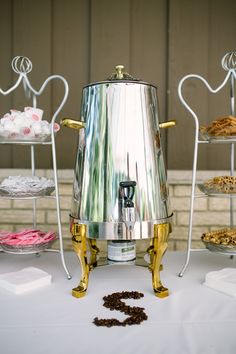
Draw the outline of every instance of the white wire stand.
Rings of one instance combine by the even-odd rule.
[[[228,82],[230,86],[230,114],[235,117],[235,94],[236,64],[236,52],[228,52],[222,59],[221,64],[224,70],[228,71],[227,72],[226,76],[222,83],[214,90],[209,84],[203,77],[194,74],[190,74],[182,78],[178,86],[178,93],[180,100],[187,110],[189,111],[193,118],[195,123],[194,155],[193,158],[192,181],[189,218],[188,239],[185,264],[179,274],[180,277],[182,277],[188,265],[190,258],[190,253],[193,251],[208,251],[205,249],[191,249],[192,234],[194,203],[195,198],[203,197],[207,197],[207,195],[201,194],[195,194],[196,180],[196,175],[198,155],[198,148],[199,144],[222,143],[226,143],[230,144],[230,173],[232,177],[234,174],[234,148],[236,141],[236,137],[232,139],[211,139],[207,140],[199,139],[199,120],[196,114],[187,103],[183,97],[182,93],[182,89],[183,85],[187,80],[192,79],[197,79],[203,82],[207,88],[211,93],[216,93],[220,91]],[[232,194],[227,196],[231,199],[230,200],[230,226],[232,229],[234,225],[233,208],[233,196]],[[227,197],[226,195],[222,197]]]
[[[49,82],[56,79],[61,81],[64,86],[64,95],[57,109],[54,113],[51,120],[51,131],[50,138],[44,141],[30,140],[8,140],[6,139],[0,140],[0,144],[14,144],[29,145],[31,152],[31,166],[32,176],[35,176],[35,146],[38,144],[51,145],[52,151],[53,169],[55,189],[55,196],[49,196],[46,198],[55,198],[56,202],[58,231],[59,245],[59,250],[46,249],[46,251],[56,252],[60,253],[62,264],[68,279],[72,279],[65,263],[63,247],[61,222],[60,203],[58,185],[58,183],[56,153],[55,139],[54,124],[59,113],[63,107],[67,99],[69,90],[68,84],[64,77],[57,75],[52,75],[46,79],[38,91],[33,88],[29,80],[27,75],[32,69],[32,62],[27,57],[21,56],[16,56],[12,61],[12,68],[15,73],[18,74],[18,78],[15,84],[9,89],[5,91],[0,88],[0,93],[5,96],[11,93],[18,88],[21,83],[23,84],[25,94],[28,99],[32,96],[32,102],[33,108],[37,108],[37,97],[41,95]],[[36,213],[36,197],[29,197],[26,199],[32,199],[33,207],[33,223],[35,229],[37,222]],[[19,198],[23,200],[27,198]]]

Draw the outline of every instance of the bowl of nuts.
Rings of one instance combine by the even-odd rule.
[[[224,228],[226,229],[222,229],[205,233],[204,232],[201,238],[206,247],[209,251],[216,252],[224,254],[236,255],[236,229]]]

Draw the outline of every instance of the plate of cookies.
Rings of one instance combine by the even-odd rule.
[[[214,140],[236,140],[236,117],[229,115],[229,116],[218,118],[211,123],[210,125],[206,126],[201,126],[200,129],[201,136],[203,140],[211,141]]]
[[[236,229],[227,228],[205,233],[203,233],[201,238],[206,247],[209,251],[221,253],[226,254],[236,255]]]
[[[198,189],[199,187],[200,191],[208,195],[232,194],[236,194],[236,177],[232,176],[218,176],[208,180],[201,184],[198,184]]]

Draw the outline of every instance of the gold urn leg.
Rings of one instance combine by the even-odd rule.
[[[150,243],[150,245],[146,251],[149,255],[150,259],[150,265],[153,264],[153,257],[154,251],[153,238],[151,238]],[[151,271],[150,267],[149,268]]]
[[[75,288],[72,289],[72,295],[75,297],[79,298],[85,296],[88,286],[89,275],[90,267],[87,261],[86,244],[86,225],[80,224],[73,224],[71,232],[72,232],[72,241],[74,250],[77,254],[78,257],[80,261],[81,269],[81,279],[79,285]]]
[[[149,268],[152,273],[152,279],[153,289],[156,296],[161,298],[168,297],[169,293],[168,289],[163,286],[160,279],[160,272],[162,269],[161,261],[163,256],[166,251],[168,244],[167,242],[170,231],[170,224],[168,223],[166,224],[158,224],[154,225],[154,236],[151,242],[150,246],[147,251],[150,256],[150,263]]]
[[[154,258],[153,259],[154,253],[154,239],[152,238],[150,242],[150,245],[146,251],[149,255],[150,257],[150,261],[149,270],[152,271],[153,260]],[[159,269],[161,271],[163,270],[163,266],[161,263]]]
[[[96,240],[94,239],[88,239],[88,243],[90,250],[90,270],[97,266],[97,256],[100,250],[99,249],[96,244]]]

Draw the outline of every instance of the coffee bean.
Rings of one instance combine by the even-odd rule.
[[[110,309],[112,311],[117,310],[130,316],[123,321],[112,318],[113,319],[98,319],[98,317],[94,317],[93,323],[97,326],[104,326],[108,327],[117,326],[122,326],[138,324],[149,318],[144,312],[144,308],[126,305],[121,299],[139,299],[145,296],[141,293],[134,291],[129,292],[127,291],[123,291],[121,292],[117,292],[103,297],[104,302],[103,306]]]

